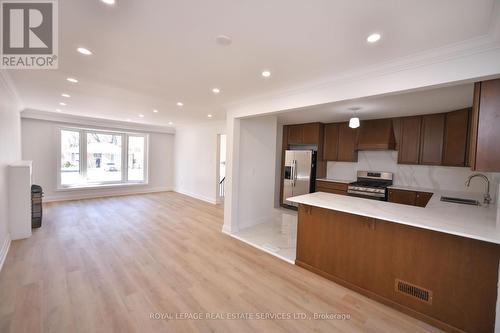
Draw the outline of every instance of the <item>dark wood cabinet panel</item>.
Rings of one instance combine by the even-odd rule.
[[[358,134],[358,129],[354,129],[350,128],[347,122],[338,124],[339,130],[339,135],[338,154],[337,161],[350,162],[357,162],[358,160],[357,144]]]
[[[442,161],[444,132],[445,118],[445,114],[434,114],[430,115],[426,115],[422,117],[421,134],[421,143],[419,164],[428,165],[441,165]]]
[[[316,192],[324,192],[338,194],[347,195],[347,190],[348,184],[346,183],[342,183],[327,181],[317,180],[316,183]]]
[[[359,135],[357,149],[360,150],[395,150],[395,138],[393,128],[393,124],[392,119],[376,119],[374,120],[368,120],[362,121],[359,130]]]
[[[425,192],[417,192],[416,195],[415,205],[419,207],[426,207],[428,203],[433,195],[433,193]]]
[[[421,125],[422,117],[406,117],[401,119],[401,131],[399,147],[398,158],[398,163],[403,164],[419,164],[420,149]]]
[[[399,150],[401,138],[401,118],[395,118],[391,121],[393,121],[393,128],[395,139],[395,150]]]
[[[488,172],[500,172],[500,149],[497,148],[500,141],[500,79],[478,82],[475,87],[475,98],[473,110],[471,132],[473,136],[471,139],[471,166],[473,170]]]
[[[336,161],[338,157],[339,133],[339,127],[337,123],[333,123],[331,124],[326,124],[324,130],[324,146],[323,151],[324,153],[323,158],[328,161]]]
[[[455,111],[446,114],[445,128],[443,148],[443,152],[442,165],[449,166],[466,166],[467,145],[470,109],[463,109]]]
[[[416,205],[417,194],[415,191],[411,191],[394,189],[389,189],[388,192],[388,201],[392,203],[395,203],[409,205]]]
[[[288,126],[288,144],[303,144],[303,126],[301,125],[290,125],[292,126]]]
[[[315,123],[308,123],[310,124],[306,124],[302,125],[302,129],[303,135],[302,143],[305,144],[317,145],[321,142],[319,142],[320,132],[320,128],[323,124]]]
[[[497,292],[498,270],[500,253],[498,245],[471,239],[341,212],[303,205],[299,205],[298,213],[297,254],[296,264],[416,318],[427,322],[448,332],[494,332]],[[400,280],[430,292],[430,302],[418,299],[396,289],[396,283]]]

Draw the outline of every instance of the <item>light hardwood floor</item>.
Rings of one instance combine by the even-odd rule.
[[[435,328],[368,299],[312,273],[283,261],[221,233],[224,209],[172,192],[44,204],[45,214],[42,228],[35,231],[30,239],[13,242],[0,276],[0,332],[270,332],[438,332]],[[343,313],[352,316],[349,320],[151,320],[150,313],[188,313]]]

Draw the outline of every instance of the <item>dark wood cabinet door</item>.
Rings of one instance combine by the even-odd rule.
[[[479,110],[478,116],[476,148],[475,151],[475,170],[487,172],[500,172],[500,148],[499,150],[500,135],[500,79],[495,80],[483,81],[480,85]]]
[[[337,160],[347,162],[357,162],[358,158],[357,145],[358,133],[358,129],[353,129],[349,127],[347,122],[345,123],[339,123],[339,135],[338,156]]]
[[[449,166],[466,166],[467,143],[469,123],[469,119],[470,109],[463,109],[447,113],[446,116],[444,140],[442,165]]]
[[[401,118],[395,118],[392,120],[393,124],[393,129],[395,140],[395,150],[399,150],[401,138]]]
[[[332,123],[334,124],[329,124],[325,125],[324,134],[323,159],[329,161],[336,161],[338,157],[339,133],[339,127],[337,123]]]
[[[303,144],[303,126],[301,125],[290,125],[292,126],[288,126],[288,144]]]
[[[421,123],[421,117],[417,116],[418,117],[407,117],[401,118],[401,131],[398,156],[398,163],[403,164],[419,164],[420,145]]]
[[[433,114],[431,115],[426,115],[422,117],[421,141],[420,158],[420,164],[427,165],[441,165],[442,161],[445,118],[445,114]]]
[[[425,192],[417,192],[416,195],[415,205],[419,207],[426,207],[428,203],[433,195],[433,193]]]
[[[302,143],[305,144],[318,145],[319,143],[320,131],[320,123],[309,123],[311,124],[306,124],[302,125]]]
[[[416,206],[417,192],[413,191],[401,190],[393,189],[389,189],[388,194],[388,201],[394,203],[409,205]]]

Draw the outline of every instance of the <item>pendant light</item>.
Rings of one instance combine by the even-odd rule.
[[[356,111],[360,110],[362,108],[358,107],[353,107],[349,108],[353,113],[353,117],[350,118],[349,123],[349,127],[354,129],[359,127],[360,125],[360,121],[358,117],[356,117]]]

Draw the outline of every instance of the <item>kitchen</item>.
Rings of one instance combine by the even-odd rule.
[[[273,219],[241,230],[234,236],[261,249],[444,330],[471,331],[491,331],[495,318],[500,232],[497,228],[500,155],[496,146],[500,139],[496,129],[499,124],[500,80],[487,80],[438,89],[343,102],[339,105],[283,113],[278,121],[285,124],[278,133],[282,138],[276,166],[279,170],[277,185],[279,208],[275,208]],[[335,122],[328,121],[333,110],[344,110]],[[459,308],[449,307],[459,303]],[[467,310],[468,316],[460,315]]]

